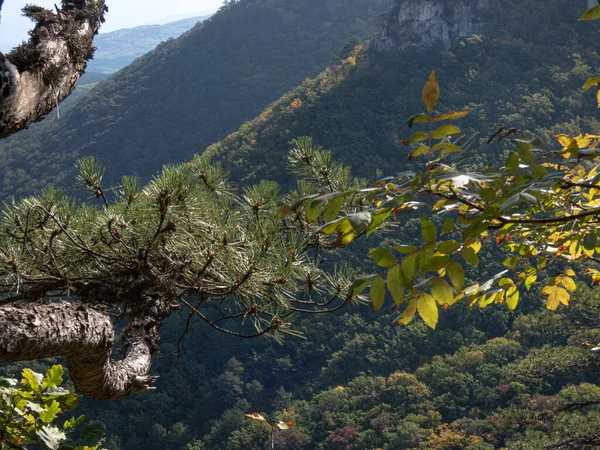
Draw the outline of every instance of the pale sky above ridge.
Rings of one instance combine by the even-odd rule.
[[[224,0],[106,0],[110,11],[106,16],[106,21],[99,32],[108,32],[124,28],[129,28],[144,25],[161,24],[189,17],[205,15],[215,12],[222,4]],[[33,26],[32,22],[21,15],[21,8],[28,4],[34,4],[54,10],[54,4],[59,4],[61,0],[5,0],[2,9],[2,18],[0,26],[0,51],[6,52],[27,38],[27,33]]]

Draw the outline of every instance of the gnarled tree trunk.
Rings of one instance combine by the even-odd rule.
[[[92,57],[94,49],[92,41],[104,19],[106,9],[104,0],[63,0],[61,9],[54,12],[35,6],[24,7],[24,13],[37,22],[28,42],[15,49],[8,55],[0,54],[0,140],[40,120],[72,92],[79,78],[83,74],[87,60]]]
[[[114,341],[114,327],[107,313],[73,302],[62,301],[55,303],[29,303],[0,306],[0,363],[38,359],[59,356],[66,356],[70,376],[76,388],[84,395],[99,399],[110,400],[126,397],[133,392],[150,389],[157,377],[148,377],[159,324],[149,319],[135,321],[127,327],[122,336],[125,353],[124,359],[117,361],[111,360],[111,353]]]

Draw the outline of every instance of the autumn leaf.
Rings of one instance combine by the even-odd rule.
[[[440,95],[440,90],[438,82],[435,75],[435,71],[433,70],[430,75],[423,89],[422,96],[423,102],[429,113],[433,111],[437,105],[439,101]]]

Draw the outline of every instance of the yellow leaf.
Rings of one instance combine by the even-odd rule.
[[[439,101],[440,95],[440,90],[438,82],[435,75],[435,71],[433,70],[424,86],[422,94],[422,98],[423,102],[429,113],[433,111],[437,105]]]
[[[549,292],[549,297],[547,303],[547,308],[553,311],[557,309],[559,304],[561,303],[568,306],[570,299],[570,295],[567,290],[563,288],[555,286],[547,286],[542,292],[547,295]]]
[[[432,283],[431,293],[435,300],[441,305],[452,305],[454,302],[454,296],[453,291],[447,281],[441,278],[435,277]]]
[[[506,292],[506,302],[508,307],[511,312],[515,310],[518,303],[519,297],[519,292],[516,286],[511,286]]]
[[[561,280],[562,285],[567,289],[572,292],[575,292],[576,290],[576,285],[573,279],[569,277],[562,277]]]
[[[431,295],[424,292],[421,292],[417,298],[417,309],[420,315],[423,320],[430,328],[435,329],[438,321],[438,308],[434,298]]]
[[[470,111],[466,110],[462,111],[449,111],[451,112],[441,114],[432,118],[432,122],[433,121],[454,120],[462,118],[469,114]]]
[[[398,322],[402,325],[406,325],[412,321],[416,312],[417,306],[417,300],[413,298],[414,299],[411,299],[408,305],[398,320]]]

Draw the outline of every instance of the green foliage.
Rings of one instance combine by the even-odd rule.
[[[59,364],[50,368],[44,375],[23,368],[21,381],[9,378],[0,378],[0,449],[23,448],[32,444],[44,449],[55,450],[61,449],[90,450],[98,449],[104,438],[104,427],[97,423],[91,423],[78,427],[84,420],[85,416],[71,417],[60,425],[55,422],[58,416],[71,411],[77,406],[78,398],[74,393],[61,387],[63,380],[63,368]],[[78,437],[79,445],[72,439]]]

